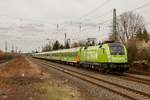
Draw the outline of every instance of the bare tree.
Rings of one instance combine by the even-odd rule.
[[[51,51],[52,49],[51,43],[49,41],[49,43],[42,47],[42,52]]]
[[[79,42],[79,46],[86,46],[86,40],[80,40]]]
[[[117,22],[117,31],[119,35],[119,37],[123,43],[124,43],[130,39],[131,39],[135,36],[139,29],[141,29],[143,31],[145,27],[144,20],[142,16],[138,14],[131,12],[126,12],[122,14],[118,17]]]
[[[144,29],[143,34],[143,39],[146,41],[144,42],[148,42],[150,38],[150,36],[147,31],[148,30]]]
[[[79,47],[80,46],[78,42],[74,42],[71,47],[74,48]]]
[[[109,33],[109,40],[113,41],[115,38],[115,34],[113,33]]]

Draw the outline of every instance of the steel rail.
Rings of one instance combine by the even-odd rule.
[[[133,76],[126,74],[128,75],[122,76],[117,76],[118,78],[125,79],[131,81],[140,83],[148,85],[150,85],[150,80],[143,78],[141,78]]]

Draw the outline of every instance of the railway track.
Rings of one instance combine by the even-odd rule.
[[[138,74],[150,77],[150,72],[137,71],[133,70],[128,72],[131,74],[137,74],[140,75]]]
[[[115,76],[121,78],[122,79],[126,79],[127,80],[136,82],[148,85],[150,85],[150,80],[148,79],[136,77],[129,74],[127,74],[123,76]]]
[[[7,62],[13,59],[14,58],[10,58],[6,59],[2,59],[0,60],[0,64],[6,63]]]
[[[71,70],[67,68],[60,65],[58,65],[48,62],[40,61],[40,63],[35,60],[34,61],[47,69],[53,68],[54,69],[65,73],[78,78],[85,81],[97,86],[101,87],[110,91],[118,94],[129,99],[136,100],[149,100],[150,98],[150,94],[145,93],[140,91],[129,88],[115,83],[101,79],[88,74],[79,72],[77,71]]]

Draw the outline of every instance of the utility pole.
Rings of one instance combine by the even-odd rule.
[[[5,42],[5,52],[7,52],[7,39]]]
[[[59,29],[59,24],[57,24],[57,32]]]
[[[14,53],[14,45],[12,43],[12,51],[10,52]]]
[[[15,49],[16,48],[15,52],[18,53],[18,47],[16,45]]]
[[[113,28],[114,40],[117,41],[118,41],[118,35],[116,29],[116,9],[114,7],[113,12]]]
[[[99,30],[100,32],[100,28],[101,28],[99,24]]]
[[[82,29],[81,22],[79,28],[81,33],[81,27]]]
[[[66,39],[67,37],[65,32],[65,39],[64,44],[66,49]]]

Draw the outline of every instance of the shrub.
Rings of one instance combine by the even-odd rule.
[[[129,63],[131,63],[135,60],[137,60],[137,52],[138,54],[137,49],[138,51],[136,44],[136,40],[132,39],[128,41],[127,45],[128,55]]]

